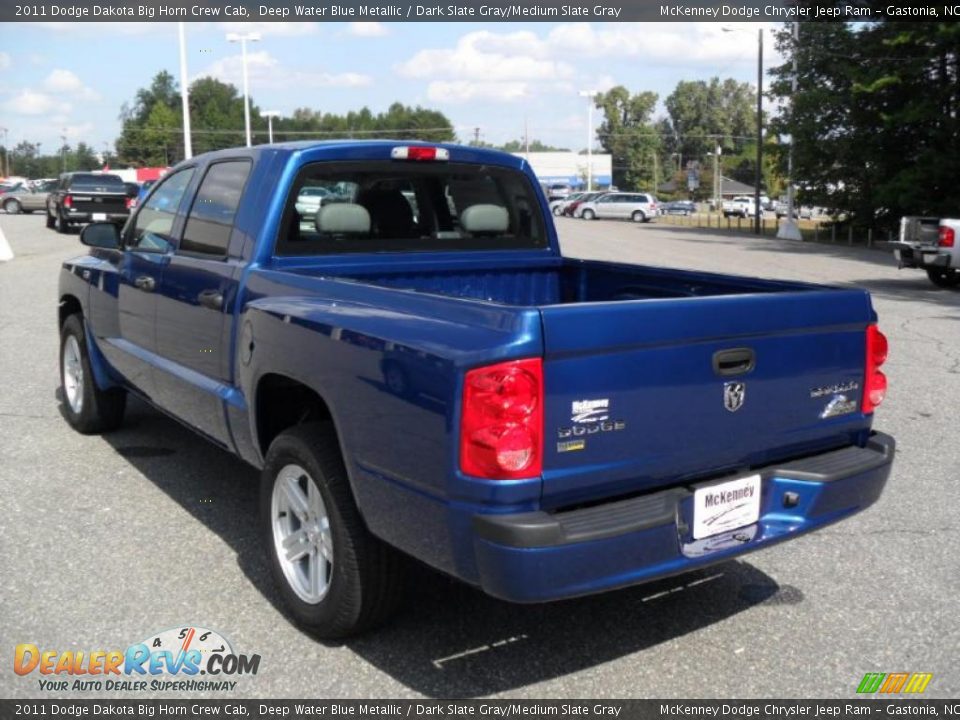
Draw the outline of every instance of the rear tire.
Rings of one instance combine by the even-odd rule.
[[[594,210],[586,209],[581,213],[581,218],[587,220],[594,220],[595,216]]]
[[[55,226],[55,220],[53,216],[50,216],[49,209],[45,211],[46,219],[46,227],[49,229],[53,229]]]
[[[61,234],[65,234],[69,233],[69,223],[64,220],[61,210],[57,210],[55,218],[55,228],[57,232]]]
[[[646,222],[647,218],[643,211],[638,210],[633,213],[631,217],[634,222]]]
[[[11,199],[4,202],[3,207],[7,214],[20,214],[22,210],[22,207],[18,200]]]
[[[927,273],[928,277],[933,284],[942,288],[953,288],[960,285],[960,272],[954,269],[944,269],[928,268]]]
[[[117,428],[122,424],[126,402],[126,391],[119,388],[101,390],[96,386],[87,349],[84,324],[81,315],[73,314],[67,318],[61,330],[60,365],[61,389],[64,413],[70,425],[82,434],[94,434],[108,432]]]
[[[563,214],[562,210],[560,206],[555,206],[552,211],[553,215],[558,217],[562,215]]]
[[[261,529],[271,571],[286,604],[294,618],[322,638],[340,638],[362,632],[380,623],[393,613],[403,594],[402,559],[397,552],[370,533],[365,526],[353,497],[333,426],[324,422],[301,424],[278,435],[270,445],[261,478],[260,503]]]

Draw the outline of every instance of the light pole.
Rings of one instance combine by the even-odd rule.
[[[66,155],[67,147],[66,143],[67,139],[66,132],[66,128],[63,129],[63,134],[60,136],[62,140],[62,148],[61,148],[63,172],[65,173],[67,170],[67,164]]]
[[[278,111],[263,111],[262,116],[266,117],[268,121],[268,141],[271,145],[273,142],[272,119],[275,117],[280,117],[281,113]]]
[[[763,27],[758,29],[757,94],[756,98],[757,106],[757,127],[756,132],[757,138],[757,148],[755,178],[755,234],[761,234],[761,226],[762,210],[760,204],[760,186],[762,178],[762,159],[763,155],[762,144],[763,140],[762,133],[762,89],[763,67]],[[736,32],[733,28],[721,27],[722,32]]]
[[[230,42],[237,42],[241,43],[243,84],[246,145],[248,147],[252,146],[251,137],[249,102],[249,89],[248,76],[246,43],[259,41],[262,36],[258,33],[228,33],[225,38]]]
[[[597,91],[588,91],[584,90],[579,92],[579,97],[585,97],[589,99],[588,110],[587,152],[588,165],[587,170],[587,192],[592,192],[592,157],[593,131],[593,120],[592,120],[595,98],[598,93]]]
[[[192,156],[192,138],[190,112],[188,94],[188,78],[186,54],[185,26],[183,22],[178,22],[179,48],[180,76],[184,143],[184,158],[189,160]]]
[[[802,236],[798,226],[794,219],[794,183],[793,160],[794,135],[791,134],[788,155],[788,174],[787,215],[785,220],[778,229],[777,237],[781,239],[796,240],[802,240]],[[793,68],[791,98],[791,109],[793,109],[798,86],[798,70],[797,55],[799,43],[799,23],[795,21],[792,28],[794,44],[793,57]]]

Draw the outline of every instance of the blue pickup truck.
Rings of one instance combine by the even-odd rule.
[[[398,141],[280,144],[222,151],[184,161],[159,180],[123,228],[95,222],[80,234],[90,253],[64,263],[58,287],[63,412],[71,425],[82,433],[107,432],[121,425],[127,395],[133,393],[262,471],[260,531],[276,581],[293,617],[327,638],[356,633],[386,618],[401,596],[403,569],[408,555],[507,601],[539,602],[604,591],[686,571],[771,545],[853,515],[878,499],[892,466],[894,441],[871,428],[874,409],[884,398],[887,344],[865,291],[562,257],[547,202],[532,171],[522,158],[477,148]],[[322,195],[322,203],[305,211],[300,195]]]

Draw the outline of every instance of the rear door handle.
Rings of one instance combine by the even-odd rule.
[[[156,286],[156,282],[154,278],[149,276],[138,276],[134,281],[134,286],[146,292],[151,292],[155,290]]]
[[[755,352],[750,348],[737,348],[735,349],[725,350],[714,353],[713,358],[713,368],[716,374],[723,376],[730,376],[748,373],[754,369],[755,365]]]
[[[208,308],[216,310],[221,310],[223,306],[223,294],[216,290],[204,290],[198,294],[198,300],[201,305]]]

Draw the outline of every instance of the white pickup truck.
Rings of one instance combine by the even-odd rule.
[[[725,218],[736,216],[744,218],[754,217],[756,207],[754,197],[750,196],[737,196],[731,200],[722,202],[722,213]]]
[[[901,219],[899,242],[893,243],[894,255],[901,267],[925,269],[931,282],[940,287],[955,287],[960,285],[960,247],[957,243],[957,238],[960,233],[960,219],[953,219],[913,216],[906,216]]]

